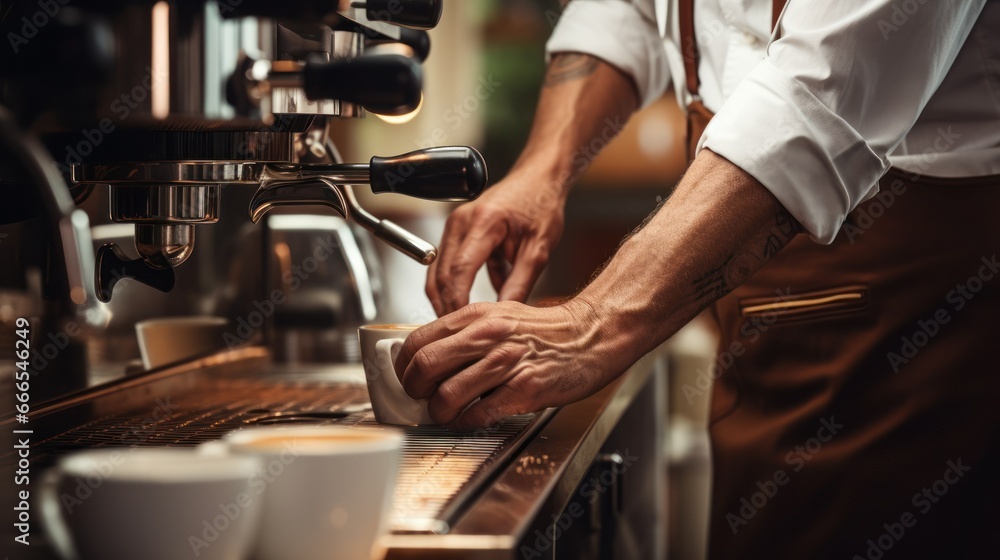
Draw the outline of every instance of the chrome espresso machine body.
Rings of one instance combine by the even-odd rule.
[[[133,328],[135,321],[166,315],[221,315],[234,319],[248,316],[277,289],[289,292],[286,265],[298,257],[287,252],[321,237],[331,238],[341,271],[322,271],[262,325],[279,358],[350,362],[358,359],[353,328],[376,317],[380,280],[371,240],[377,237],[427,265],[436,257],[436,248],[390,221],[377,218],[359,206],[351,185],[369,185],[372,190],[438,200],[469,200],[485,189],[486,171],[482,157],[470,147],[442,147],[356,164],[342,163],[326,132],[331,120],[375,114],[400,115],[417,110],[422,94],[422,62],[431,49],[427,33],[441,18],[440,0],[377,0],[366,2],[223,0],[184,1],[33,0],[14,3],[3,17],[10,50],[2,59],[4,155],[0,178],[9,201],[0,217],[10,241],[0,247],[7,269],[0,285],[12,311],[40,318],[43,332],[63,333],[72,324],[74,352],[58,351],[62,379],[56,392],[79,388],[121,372],[137,354]],[[275,215],[275,228],[265,216],[276,207],[303,206],[311,228],[286,226],[295,219]],[[338,340],[281,343],[281,332],[333,332]],[[395,43],[402,54],[366,54],[367,47]],[[261,334],[232,336],[231,343],[260,342]],[[342,219],[312,219],[332,212],[316,210],[317,205],[332,208]],[[338,347],[338,352],[316,352],[328,343]]]

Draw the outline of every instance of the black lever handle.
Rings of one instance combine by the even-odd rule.
[[[411,112],[419,106],[422,92],[422,68],[415,60],[399,55],[371,55],[345,61],[308,61],[303,70],[303,88],[309,100],[334,99],[358,104],[375,113],[387,115],[403,115]]]
[[[111,301],[114,286],[123,278],[129,278],[154,288],[162,292],[168,292],[172,290],[175,284],[175,275],[172,268],[160,269],[154,269],[150,267],[141,259],[129,260],[126,254],[115,244],[108,244],[103,246],[98,250],[96,258],[95,276],[97,296],[99,300],[106,303]]]
[[[353,7],[365,6],[366,15],[369,20],[380,21],[410,28],[427,30],[436,27],[442,17],[442,0],[367,0],[363,2],[352,3]]]
[[[418,60],[422,62],[428,58],[431,47],[431,43],[429,35],[426,31],[408,28],[400,28],[400,39],[394,39],[380,35],[369,39],[366,45],[377,45],[393,43],[400,43],[409,47],[413,52],[413,56]]]
[[[393,157],[373,157],[370,162],[370,183],[373,193],[396,193],[418,198],[442,201],[465,201],[475,199],[485,190],[488,180],[488,174],[485,161],[481,154],[473,148],[453,146],[424,149]]]

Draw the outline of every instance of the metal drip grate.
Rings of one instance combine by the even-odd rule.
[[[190,446],[217,439],[236,429],[257,425],[305,423],[357,426],[375,425],[365,385],[347,382],[277,381],[271,380],[230,379],[206,382],[193,391],[159,400],[154,408],[106,416],[87,422],[39,443],[33,450],[33,462],[85,447]],[[391,527],[396,532],[447,532],[449,525],[469,498],[490,479],[540,423],[540,418],[532,414],[509,418],[493,428],[469,434],[457,434],[438,427],[407,427],[402,463],[397,483]],[[2,464],[11,459],[9,453],[0,458]]]

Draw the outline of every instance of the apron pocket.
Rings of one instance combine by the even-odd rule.
[[[786,296],[747,298],[739,300],[740,315],[745,320],[762,319],[769,324],[798,321],[804,321],[859,313],[868,309],[870,304],[870,289],[866,286],[856,285],[798,294],[790,294]]]

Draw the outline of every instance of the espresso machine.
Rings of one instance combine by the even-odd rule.
[[[0,557],[34,560],[56,559],[38,499],[43,472],[64,454],[92,448],[193,447],[243,428],[292,424],[362,426],[376,424],[357,350],[356,326],[378,320],[384,283],[373,248],[383,242],[425,265],[437,257],[435,246],[361,206],[359,189],[441,201],[471,200],[487,187],[484,158],[473,147],[441,146],[404,154],[375,154],[366,162],[343,162],[329,131],[345,118],[408,115],[422,104],[422,61],[432,55],[429,33],[442,16],[441,0],[17,0],[0,3],[0,224],[0,346],[7,357],[0,359],[0,475]],[[437,426],[406,427],[391,518],[387,559],[518,558],[541,542],[544,557],[587,557],[576,550],[604,548],[624,539],[653,516],[652,461],[641,461],[622,474],[630,454],[656,458],[654,431],[634,430],[634,425],[658,425],[653,415],[658,362],[648,359],[635,372],[582,404],[506,418],[491,428],[461,435]],[[136,322],[171,316],[224,317],[230,324],[217,349],[150,368],[137,361]],[[538,537],[570,513],[576,521],[557,546]],[[580,492],[592,479],[602,480],[608,492]],[[10,350],[26,347],[25,358],[10,359]]]
[[[435,260],[435,247],[390,221],[377,218],[360,206],[353,188],[445,201],[471,200],[486,187],[486,166],[480,154],[470,147],[439,147],[357,163],[343,163],[327,132],[337,119],[406,114],[417,110],[422,98],[422,62],[431,51],[428,33],[442,17],[440,0],[373,0],[368,2],[228,0],[118,1],[96,0],[7,2],[4,23],[12,52],[1,58],[3,151],[0,180],[8,197],[0,216],[6,238],[0,248],[6,267],[1,289],[10,315],[36,317],[36,333],[51,333],[68,347],[52,353],[60,381],[44,385],[55,394],[86,387],[135,367],[134,322],[165,315],[220,315],[236,322],[229,346],[264,342],[279,360],[357,361],[356,326],[377,318],[381,281],[372,241],[385,242],[425,265]],[[319,243],[336,255],[307,278],[289,273]],[[267,304],[276,290],[283,293],[280,307]],[[391,44],[395,54],[371,54]]]

